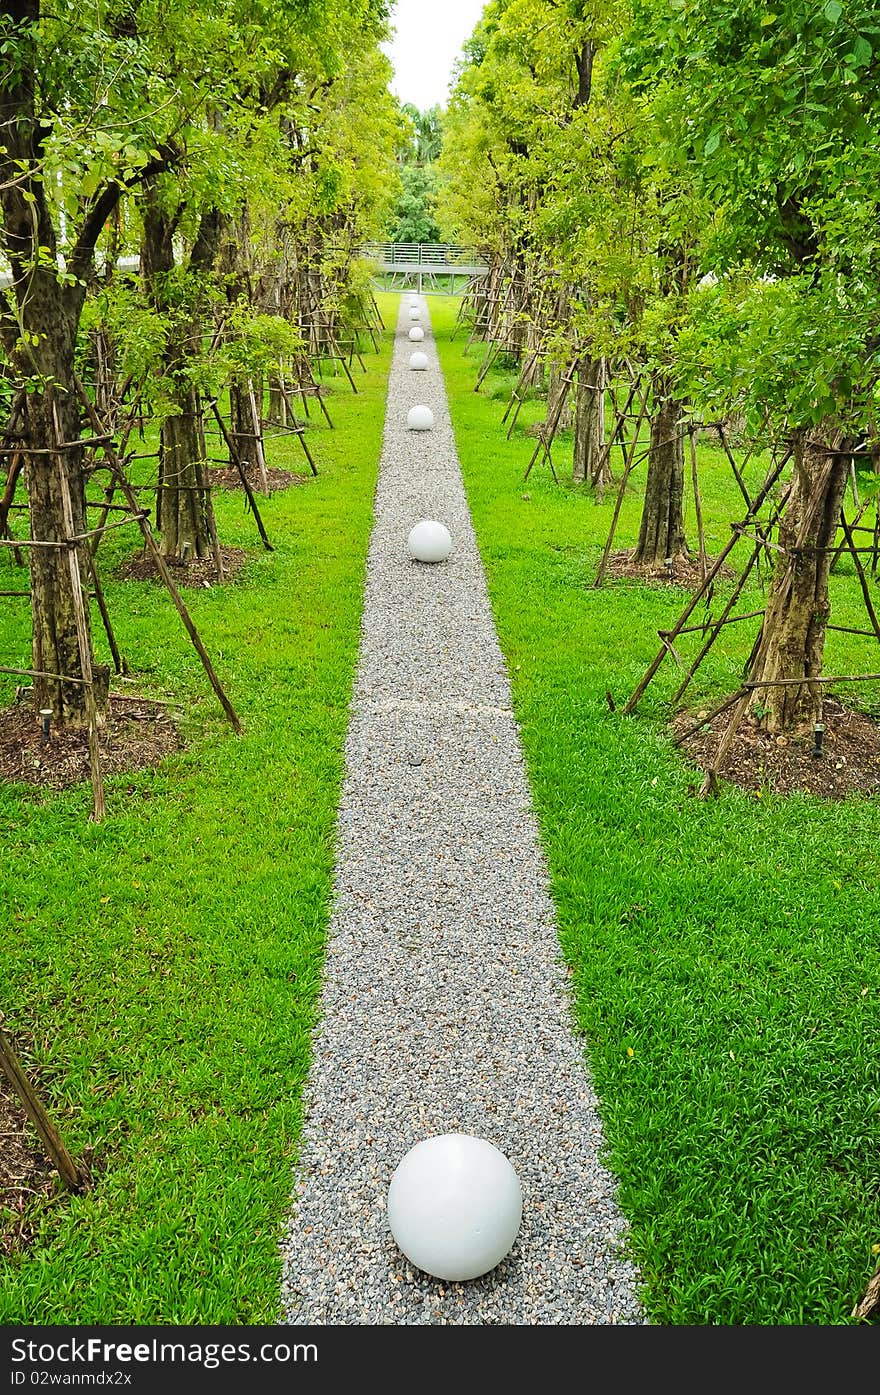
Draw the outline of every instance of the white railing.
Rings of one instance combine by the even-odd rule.
[[[487,268],[486,259],[475,249],[440,243],[405,243],[381,242],[366,245],[363,250],[365,257],[377,261],[385,270],[422,268],[446,273],[459,270],[464,274]]]

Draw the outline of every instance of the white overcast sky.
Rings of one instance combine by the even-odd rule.
[[[395,73],[391,86],[401,102],[410,102],[422,111],[436,104],[447,105],[453,64],[459,56],[463,44],[472,32],[483,11],[485,0],[396,0],[391,15],[391,24],[395,32],[391,42],[382,46],[392,61]]]

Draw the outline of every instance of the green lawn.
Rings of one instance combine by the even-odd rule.
[[[601,506],[580,488],[554,485],[546,464],[521,479],[535,442],[518,431],[508,443],[500,421],[513,376],[491,372],[478,395],[473,390],[483,350],[460,331],[451,344],[454,302],[431,300],[462,465],[522,734],[549,863],[565,953],[573,969],[578,1014],[605,1121],[609,1161],[617,1176],[651,1322],[667,1324],[845,1324],[876,1265],[880,1231],[880,1055],[877,1050],[880,996],[880,801],[856,799],[837,804],[723,787],[720,798],[702,803],[688,794],[696,772],[674,753],[665,729],[676,672],[667,662],[634,717],[610,714],[604,693],[626,700],[657,648],[657,627],[670,626],[683,606],[686,593],[621,584],[591,590],[613,507],[611,494]],[[701,468],[710,550],[718,551],[744,507],[720,450],[702,447]],[[732,627],[700,673],[692,697],[703,704],[734,689],[754,630],[748,624]],[[876,671],[874,642],[833,634],[828,645],[829,672]],[[864,624],[857,588],[849,563],[832,579],[836,620]],[[621,520],[619,546],[635,542],[645,466],[635,473]],[[570,471],[570,445],[560,444],[557,465],[562,481]],[[521,424],[544,415],[540,403],[527,403]],[[877,688],[857,695],[877,711]],[[756,484],[766,462],[754,462],[747,479]]]
[[[210,653],[245,726],[241,740],[232,735],[167,595],[151,584],[110,581],[111,568],[133,543],[111,532],[101,553],[108,600],[124,651],[150,692],[181,701],[190,745],[154,772],[108,780],[108,819],[99,828],[86,822],[91,796],[87,784],[62,795],[0,786],[3,922],[1,1003],[7,1030],[32,1046],[25,1063],[38,1068],[44,1096],[74,1156],[94,1150],[95,1186],[82,1196],[57,1198],[41,1215],[36,1246],[0,1269],[0,1323],[236,1324],[274,1322],[279,1304],[279,1236],[288,1202],[327,920],[334,831],[390,358],[390,334],[378,354],[365,355],[366,375],[355,365],[358,397],[340,376],[330,399],[335,431],[316,424],[310,438],[320,477],[260,502],[275,552],[264,552],[239,494],[216,499],[222,541],[249,549],[250,561],[233,586],[185,594]],[[5,601],[0,612],[0,653],[5,664],[29,665],[27,602]],[[302,471],[304,459],[292,439],[273,441],[269,463]],[[0,561],[1,586],[20,584],[7,553]],[[382,310],[390,327],[398,297],[385,296]],[[16,679],[3,678],[0,701],[11,701]]]

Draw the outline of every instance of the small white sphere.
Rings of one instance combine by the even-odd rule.
[[[522,1218],[522,1193],[516,1171],[502,1152],[486,1140],[463,1134],[433,1136],[415,1145],[404,1157],[392,1176],[387,1203],[389,1225],[395,1241],[413,1265],[438,1279],[454,1282],[474,1279],[490,1271],[508,1254],[516,1239]]]
[[[408,411],[407,420],[407,426],[409,430],[424,431],[432,429],[434,424],[434,416],[432,411],[428,406],[419,404],[414,406]]]
[[[410,320],[417,321],[421,319],[421,309],[417,306],[410,307]]]
[[[442,523],[432,520],[422,520],[413,527],[408,536],[408,546],[411,556],[419,562],[434,563],[445,561],[450,555],[452,548],[452,538],[447,528]]]
[[[408,336],[410,341],[419,342],[424,339],[424,329],[419,325],[414,325],[409,329]]]
[[[428,366],[428,359],[426,354],[421,351],[414,351],[409,358],[409,367],[413,370],[426,370]]]

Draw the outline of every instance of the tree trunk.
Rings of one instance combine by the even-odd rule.
[[[547,397],[547,408],[544,427],[549,429],[555,421],[554,434],[572,429],[573,413],[572,401],[573,389],[571,384],[566,384],[564,370],[567,366],[554,362],[551,366]]]
[[[177,412],[165,419],[162,428],[156,522],[161,536],[161,551],[166,558],[194,560],[209,555],[211,551],[205,483],[205,464],[200,409],[193,389],[182,391],[177,401]]]
[[[591,481],[602,446],[604,398],[604,359],[582,360],[579,367],[575,392],[573,478],[575,482]],[[600,486],[607,483],[606,472],[608,466],[603,466],[603,478],[596,481]]]
[[[88,721],[86,690],[77,626],[77,610],[66,548],[35,546],[28,548],[30,573],[33,669],[40,674],[58,674],[75,681],[63,682],[39,675],[33,679],[35,708],[51,709],[57,726],[84,724]],[[29,454],[25,474],[29,506],[31,539],[40,542],[58,541],[66,536],[58,454]],[[52,410],[52,389],[28,395],[25,409],[26,436],[29,449],[49,452],[57,442]],[[85,487],[81,450],[67,450],[64,455],[75,536],[86,532]],[[73,441],[79,438],[79,420],[70,393],[63,396],[56,388],[55,397],[63,440]],[[56,384],[72,384],[73,362],[72,355],[56,362],[52,373]],[[51,334],[54,329],[50,321],[43,322],[39,311],[32,304],[27,324],[31,333]],[[89,659],[92,654],[88,594],[81,588]],[[81,577],[88,577],[87,549],[80,543],[78,550]]]
[[[799,434],[795,441],[793,474],[790,493],[778,531],[779,546],[796,550],[790,555],[780,553],[768,596],[764,620],[751,673],[752,681],[811,678],[821,676],[827,622],[830,614],[829,573],[847,479],[848,457],[832,453],[839,441],[831,431],[817,432]],[[821,717],[823,700],[822,684],[806,682],[754,689],[754,703],[761,715],[761,725],[771,733],[806,731]]]
[[[171,322],[164,350],[163,375],[171,400],[171,411],[162,424],[156,518],[164,557],[177,559],[205,557],[211,550],[205,482],[206,465],[200,403],[187,375],[193,357],[201,345],[201,323],[196,313],[183,311],[175,302],[170,279],[175,266],[173,239],[178,219],[170,214],[152,181],[146,187],[141,265],[149,295],[158,310],[170,316]],[[201,232],[193,256],[201,246]]]
[[[54,453],[59,431],[65,443],[80,439],[78,401],[73,389],[74,351],[84,295],[82,274],[68,286],[60,285],[55,265],[57,242],[42,175],[43,146],[51,130],[37,118],[35,99],[36,67],[33,34],[39,19],[38,0],[18,0],[4,9],[7,56],[0,74],[0,114],[4,131],[0,151],[0,200],[4,257],[11,269],[18,316],[0,313],[0,328],[16,382],[29,382],[23,413],[24,444],[27,448],[25,475],[29,506],[30,537],[34,542],[55,543],[70,535],[65,523],[58,453]],[[27,549],[30,569],[33,669],[83,681],[85,671],[77,624],[77,601],[66,547],[34,546]],[[40,676],[33,679],[36,707],[51,708],[57,725],[87,722],[86,689],[82,682],[64,682]],[[85,531],[85,482],[80,449],[64,452],[74,535]],[[92,646],[87,595],[83,595],[85,658],[88,666]],[[82,575],[88,576],[85,548],[77,547]]]
[[[681,403],[672,397],[664,380],[659,378],[654,381],[655,411],[651,421],[651,433],[646,490],[639,535],[634,561],[647,569],[659,569],[667,559],[688,555],[683,518],[684,458]]]
[[[231,414],[232,437],[244,468],[250,472],[256,473],[259,467],[258,442],[257,433],[260,425],[254,421],[249,391],[246,383],[232,382],[229,389]]]

